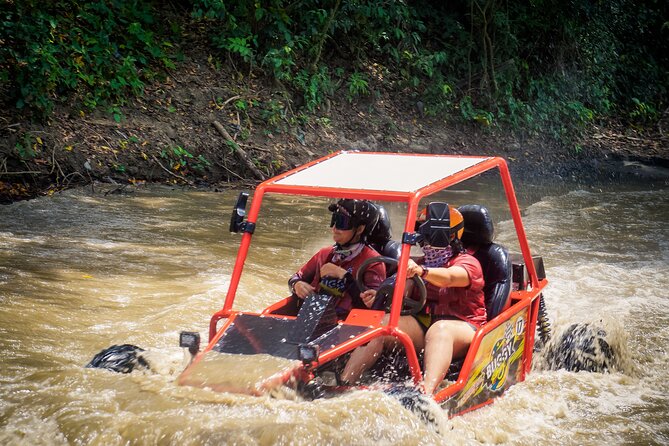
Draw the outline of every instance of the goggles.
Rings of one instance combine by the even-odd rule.
[[[352,217],[338,212],[333,212],[330,224],[330,227],[334,227],[339,230],[350,230],[354,228],[353,219]]]

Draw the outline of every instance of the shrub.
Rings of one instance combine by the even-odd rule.
[[[3,3],[2,21],[0,25],[0,76],[10,99],[18,109],[26,108],[43,116],[48,115],[56,102],[74,96],[87,107],[93,108],[101,105],[111,107],[124,104],[129,96],[141,94],[145,83],[165,68],[174,68],[168,54],[171,44],[156,37],[154,17],[150,3],[137,0],[50,0],[44,1],[24,0]]]

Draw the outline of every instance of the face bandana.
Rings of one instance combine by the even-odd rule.
[[[421,248],[425,254],[424,265],[429,268],[433,268],[444,267],[453,254],[453,250],[451,246],[443,248],[439,248],[433,247],[429,245],[425,245]]]
[[[332,258],[332,262],[336,264],[353,259],[356,256],[361,252],[365,245],[359,242],[354,244],[348,245],[344,248],[338,245],[339,244],[335,245],[335,249],[334,254]]]

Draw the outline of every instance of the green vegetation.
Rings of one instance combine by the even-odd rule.
[[[172,170],[178,172],[185,172],[189,167],[198,171],[202,172],[205,167],[211,166],[211,163],[202,155],[195,156],[187,150],[180,146],[177,146],[162,150],[160,154],[161,158],[169,161]]]
[[[13,100],[13,105],[20,109],[26,108],[42,116],[47,116],[57,102],[75,100],[90,108],[106,107],[118,121],[121,117],[118,107],[126,103],[129,96],[142,94],[145,83],[175,65],[167,54],[172,44],[155,31],[156,10],[149,3],[137,0],[113,0],[81,1],[71,0],[43,1],[33,0],[5,1],[0,6],[0,84]]]
[[[32,159],[39,153],[40,149],[43,144],[41,138],[32,136],[32,135],[26,133],[21,136],[15,145],[15,149],[20,159],[24,161]]]
[[[0,89],[16,107],[44,117],[61,101],[74,101],[89,107],[104,107],[120,121],[120,108],[130,97],[141,94],[146,83],[174,68],[182,29],[199,29],[208,37],[214,66],[232,63],[242,81],[252,75],[270,77],[300,97],[291,110],[300,119],[315,114],[329,97],[356,101],[383,90],[407,93],[423,106],[424,114],[445,119],[463,119],[489,126],[497,125],[570,141],[589,125],[601,119],[616,119],[635,126],[649,126],[658,120],[669,103],[669,2],[658,0],[559,1],[539,0],[513,2],[497,0],[460,0],[445,2],[386,0],[270,0],[264,1],[184,0],[167,2],[128,0],[5,0],[0,7]],[[243,99],[233,104],[244,115],[250,106],[258,107],[270,127],[278,128],[286,120],[284,104],[291,95],[253,104]],[[178,16],[179,22],[164,19]]]

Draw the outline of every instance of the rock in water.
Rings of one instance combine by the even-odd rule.
[[[608,372],[613,368],[615,361],[615,353],[611,346],[606,339],[607,334],[605,330],[586,323],[580,323],[571,325],[558,336],[554,337],[547,345],[543,355],[545,363],[547,369],[552,370],[565,369],[569,371]]]
[[[98,353],[85,367],[88,368],[100,368],[109,370],[120,373],[129,373],[136,369],[150,369],[149,364],[143,356],[144,349],[130,344],[124,344],[122,345],[114,345]]]

